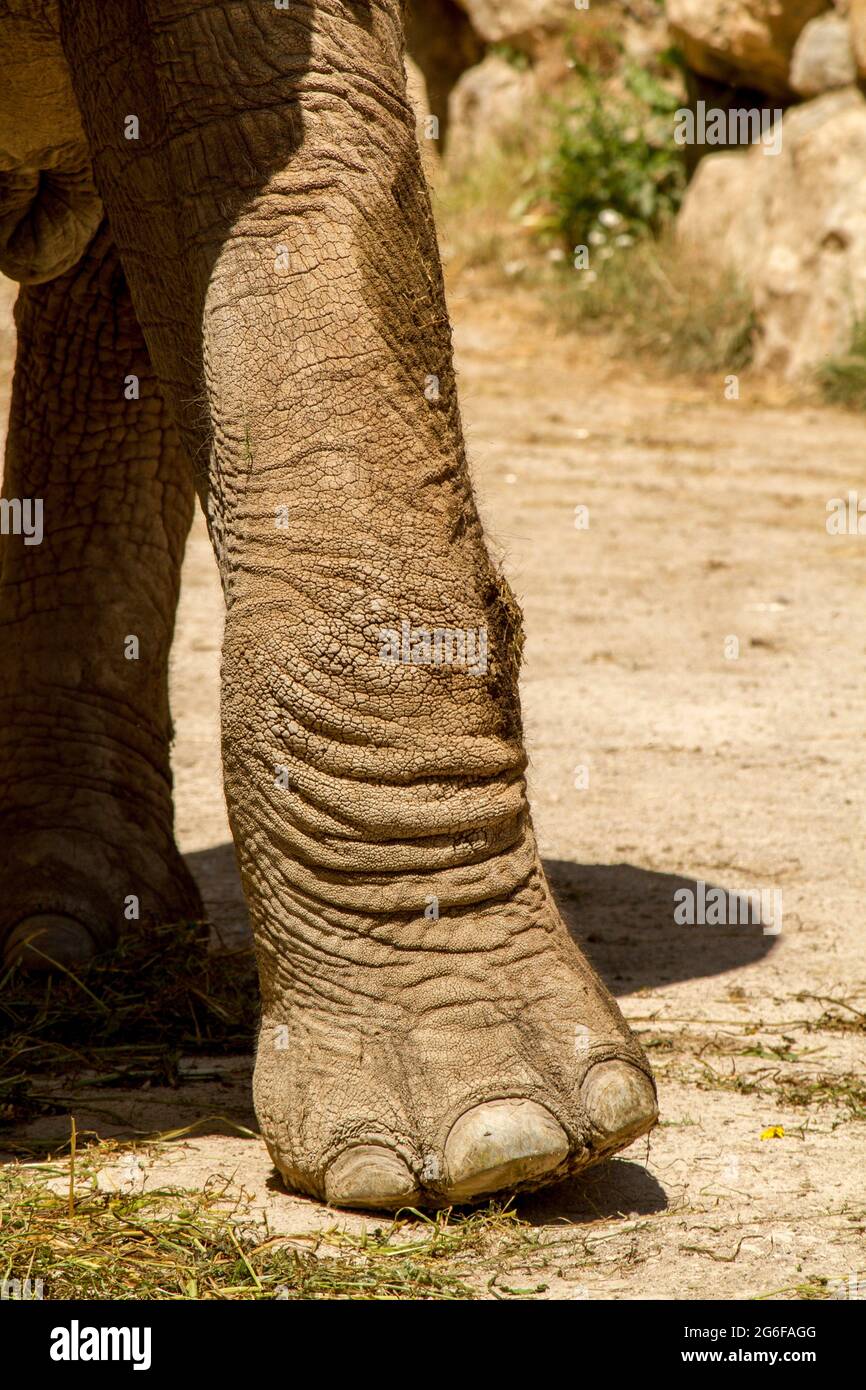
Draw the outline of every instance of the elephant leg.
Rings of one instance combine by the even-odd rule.
[[[179,571],[193,506],[192,476],[169,424],[110,234],[103,224],[77,266],[56,280],[21,289],[16,309],[18,348],[6,454],[0,602],[0,934],[7,962],[17,960],[33,968],[79,960],[110,944],[135,920],[201,916],[200,899],[173,841],[167,665],[179,585]]]
[[[227,803],[256,942],[263,1010],[254,1082],[257,1113],[273,1160],[291,1187],[348,1206],[440,1205],[555,1180],[623,1146],[653,1126],[657,1111],[648,1064],[611,997],[569,938],[545,880],[529,818],[517,680],[521,628],[515,602],[487,553],[466,466],[436,239],[406,92],[400,0],[288,0],[284,6],[157,0],[132,8],[79,0],[64,9],[65,41],[104,199],[158,375],[171,395],[191,453],[207,462],[209,520],[227,599],[221,715]],[[122,120],[136,113],[139,141],[124,141]],[[131,8],[151,21],[145,39],[128,20]]]

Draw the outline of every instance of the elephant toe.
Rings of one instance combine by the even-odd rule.
[[[4,966],[8,968],[13,965],[31,972],[46,972],[59,967],[81,966],[96,953],[96,944],[90,931],[76,920],[59,914],[47,913],[32,916],[17,924],[8,935],[4,950]]]
[[[446,1185],[448,1198],[457,1202],[469,1201],[486,1194],[509,1190],[529,1182],[537,1182],[561,1166],[568,1157],[569,1143],[564,1130],[549,1112],[533,1100],[503,1099],[479,1105],[463,1114],[452,1127],[445,1144]]]
[[[645,1074],[636,1067],[623,1061],[610,1060],[595,1064],[586,1075],[581,1091],[581,1099],[596,1147],[611,1150],[621,1147],[653,1128],[659,1115],[654,1088]]]
[[[333,1206],[380,1210],[392,1210],[415,1203],[419,1196],[415,1179],[406,1163],[394,1152],[378,1144],[357,1145],[346,1150],[331,1163],[325,1176],[325,1193],[328,1203]]]

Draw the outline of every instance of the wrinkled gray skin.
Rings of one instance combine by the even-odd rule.
[[[465,462],[438,253],[405,87],[399,0],[213,0],[0,0],[0,269],[23,283],[4,495],[45,499],[44,543],[4,537],[0,580],[0,930],[8,957],[36,969],[50,958],[76,962],[118,938],[129,894],[140,897],[142,920],[199,916],[202,907],[173,841],[166,672],[183,547],[198,490],[219,562],[227,609],[222,671],[223,780],[255,938],[263,1009],[254,1083],[258,1119],[274,1162],[291,1188],[347,1206],[438,1205],[558,1180],[648,1131],[657,1115],[648,1064],[607,992],[567,936],[541,869],[527,807],[518,695],[519,611],[485,549]],[[380,630],[411,625],[488,631],[488,667],[382,663]],[[139,636],[139,660],[123,656],[128,635]]]

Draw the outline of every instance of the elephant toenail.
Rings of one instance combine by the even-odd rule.
[[[456,1201],[468,1200],[487,1193],[511,1189],[531,1181],[535,1181],[559,1167],[568,1156],[569,1144],[564,1130],[549,1112],[540,1105],[530,1100],[506,1099],[479,1105],[462,1115],[452,1127],[445,1146],[447,1196]]]
[[[333,1161],[327,1171],[325,1181],[326,1201],[335,1206],[387,1210],[414,1204],[420,1196],[415,1179],[407,1165],[397,1154],[382,1145],[358,1145],[346,1150]]]
[[[72,967],[84,964],[96,954],[96,944],[90,931],[77,920],[62,915],[46,913],[32,916],[17,924],[10,933],[4,947],[4,965],[8,967],[14,965],[32,972],[50,971],[58,966]]]
[[[658,1120],[658,1110],[654,1088],[645,1074],[631,1064],[618,1060],[598,1062],[585,1077],[580,1096],[593,1133],[603,1140],[606,1148],[611,1142],[622,1145],[650,1130]]]

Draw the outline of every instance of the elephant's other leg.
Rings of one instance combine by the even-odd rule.
[[[193,508],[191,473],[170,426],[110,235],[103,226],[74,270],[41,286],[21,288],[16,309],[18,348],[6,455],[0,588],[0,942],[7,958],[38,968],[50,959],[78,960],[113,942],[124,927],[149,918],[168,920],[202,914],[198,894],[173,842],[167,673],[182,554]]]
[[[120,7],[80,0],[66,11],[66,39],[103,196],[159,376],[173,391],[179,417],[202,362],[207,419],[186,418],[191,447],[209,458],[209,518],[227,597],[222,706],[225,787],[256,943],[264,1007],[254,1081],[257,1113],[273,1159],[290,1185],[340,1204],[391,1208],[414,1202],[441,1204],[555,1179],[625,1145],[656,1122],[655,1095],[646,1060],[615,1004],[569,938],[544,879],[527,807],[517,678],[520,636],[516,604],[488,556],[467,473],[435,235],[404,78],[400,0],[289,0],[288,7],[149,0],[146,13],[157,17],[144,44]],[[140,145],[123,147],[121,112],[140,113]]]

